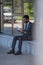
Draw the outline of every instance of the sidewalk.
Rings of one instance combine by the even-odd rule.
[[[10,55],[7,54],[7,52],[8,50],[0,47],[0,65],[35,65],[33,64],[34,60],[34,57],[33,56],[28,54],[29,55],[22,54],[24,55],[16,55],[16,56],[12,54]]]

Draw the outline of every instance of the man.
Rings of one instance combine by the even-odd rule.
[[[25,24],[25,29],[22,29],[18,31],[24,34],[21,36],[15,36],[13,40],[12,46],[12,50],[9,50],[11,51],[7,53],[9,54],[13,54],[12,53],[16,55],[18,55],[22,54],[21,50],[22,46],[22,41],[25,40],[32,40],[32,24],[33,23],[29,22],[29,16],[28,15],[24,15],[23,17],[23,21]],[[16,54],[14,50],[15,49],[16,41],[19,40],[19,44],[18,48],[19,46],[19,50]]]

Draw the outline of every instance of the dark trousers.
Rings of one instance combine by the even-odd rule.
[[[26,35],[22,35],[24,36],[16,36],[13,38],[12,47],[13,51],[15,49],[16,41],[19,40],[19,46],[18,44],[19,51],[21,51],[22,45],[22,41],[28,38],[28,36]]]

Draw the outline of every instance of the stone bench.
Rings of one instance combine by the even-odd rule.
[[[1,36],[0,34],[0,46],[3,47],[8,48],[10,51],[12,43],[13,39],[13,36],[7,35],[2,34]],[[34,42],[30,41],[23,41],[22,48],[22,53],[28,54],[29,53],[34,54]],[[18,51],[18,42],[19,42],[18,40],[15,48],[15,51]]]

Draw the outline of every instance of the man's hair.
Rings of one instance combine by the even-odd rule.
[[[27,15],[25,15],[22,17],[27,19],[28,18],[29,20],[29,16]]]

